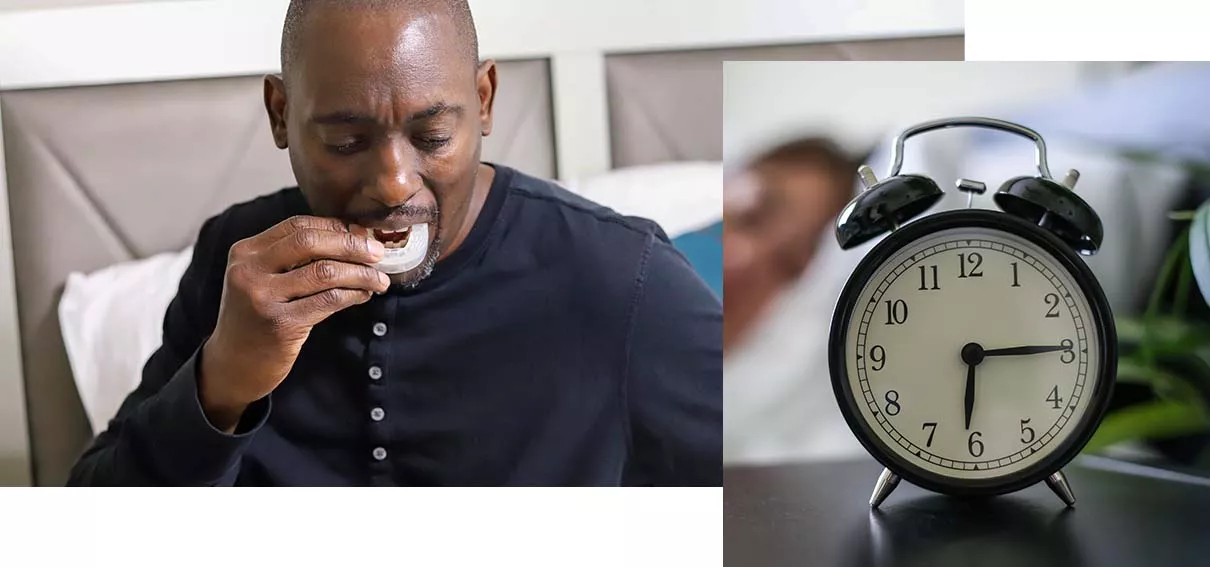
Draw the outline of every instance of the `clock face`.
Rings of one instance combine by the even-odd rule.
[[[1099,418],[1102,368],[1101,317],[1066,263],[1024,237],[999,228],[967,226],[934,231],[910,241],[881,261],[851,300],[853,307],[843,328],[844,374],[852,400],[850,420],[856,419],[898,461],[940,479],[985,484],[1026,473],[1094,425],[1090,412]]]

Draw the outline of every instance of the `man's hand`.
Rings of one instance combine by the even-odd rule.
[[[233,432],[247,406],[272,392],[287,376],[312,328],[337,311],[368,301],[375,292],[385,292],[389,286],[388,276],[370,266],[383,257],[383,245],[369,237],[368,231],[359,227],[347,228],[337,220],[299,215],[233,245],[230,249],[219,313],[215,329],[203,348],[199,381],[199,397],[207,417],[217,429]]]

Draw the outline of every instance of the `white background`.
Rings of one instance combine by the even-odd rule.
[[[1182,0],[1155,0],[1122,2],[1098,0],[1015,0],[1010,2],[970,1],[966,10],[967,41],[966,46],[967,60],[1036,61],[1201,61],[1210,60],[1210,43],[1207,39],[1207,9],[1205,3]]]
[[[306,491],[159,492],[153,499],[131,491],[39,491],[5,491],[0,533],[6,534],[3,562],[34,565],[53,560],[84,564],[120,556],[124,565],[162,565],[169,558],[182,565],[227,564],[326,564],[359,561],[369,564],[396,563],[403,557],[424,559],[426,565],[722,565],[721,491],[604,491],[474,492],[452,490],[435,498],[407,491]],[[1082,0],[1020,0],[1013,2],[972,2],[966,13],[968,59],[1009,60],[1071,60],[1103,58],[1121,60],[1210,59],[1202,3],[1175,0],[1111,3]],[[920,3],[884,0],[869,3],[868,15],[894,23]],[[812,27],[842,35],[863,25],[857,16],[837,20],[815,19]],[[48,38],[48,43],[62,42],[64,52],[84,53],[95,45],[68,36]],[[11,282],[11,262],[5,233],[0,259],[0,281]],[[0,9],[50,4],[52,0],[1,0]],[[0,303],[0,326],[16,322],[10,300]],[[788,0],[781,5],[850,5],[854,2]],[[88,61],[80,60],[64,72],[73,76],[87,72]],[[5,420],[5,451],[12,451],[10,421]],[[12,360],[0,360],[6,379],[11,380]],[[841,135],[861,137],[856,124]],[[0,196],[0,216],[7,219],[6,203]],[[13,53],[0,50],[0,64]],[[948,7],[961,10],[961,2],[949,2]]]

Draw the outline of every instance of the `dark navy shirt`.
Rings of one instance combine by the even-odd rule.
[[[203,224],[190,265],[164,318],[163,343],[145,365],[141,383],[73,467],[70,484],[104,485],[722,485],[722,303],[653,221],[621,215],[549,183],[499,165],[484,207],[465,241],[415,289],[391,291],[338,313],[315,327],[287,378],[273,393],[249,407],[234,435],[219,431],[205,417],[198,398],[199,350],[216,324],[229,246],[291,216],[311,213],[300,191],[293,187],[234,206]]]

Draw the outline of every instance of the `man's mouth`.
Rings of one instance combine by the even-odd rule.
[[[375,267],[389,274],[400,273],[413,269],[421,264],[428,254],[429,226],[426,222],[395,229],[370,229],[372,237],[382,243],[387,250],[385,256]]]
[[[373,237],[384,245],[387,249],[398,248],[402,248],[407,245],[409,239],[412,232],[412,226],[408,226],[403,228],[390,230],[384,229],[372,229]]]

